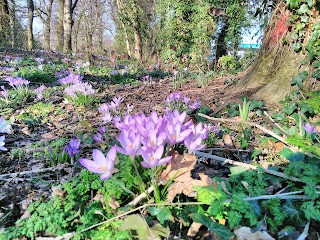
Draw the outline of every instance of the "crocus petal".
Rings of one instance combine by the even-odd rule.
[[[79,160],[80,164],[84,166],[87,169],[92,172],[100,174],[104,172],[100,169],[99,170],[99,165],[95,162],[87,159],[81,158]]]
[[[151,168],[151,166],[148,162],[142,161],[141,164],[144,168]]]
[[[93,159],[96,164],[101,167],[102,166],[106,166],[106,159],[104,155],[100,150],[96,149],[94,149],[93,152]]]
[[[102,179],[100,180],[104,180],[102,181],[106,180],[111,177],[111,171],[107,171],[106,173],[102,174],[100,178]]]
[[[172,156],[170,156],[160,159],[159,163],[158,161],[158,166],[163,165],[170,161],[172,158]]]

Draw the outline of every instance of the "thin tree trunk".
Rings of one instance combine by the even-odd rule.
[[[16,44],[16,32],[15,34],[16,28],[15,30],[16,26],[16,21],[15,10],[16,4],[15,6],[15,1],[12,1],[12,7],[11,7],[9,16],[10,22],[10,31],[11,43],[11,47],[14,48],[15,48]]]
[[[127,51],[128,56],[131,57],[131,49],[128,35],[126,27],[124,22],[122,16],[118,15],[120,16],[121,27],[122,26],[124,33],[125,40]],[[123,11],[123,5],[122,7],[123,3],[119,1],[121,0],[117,0],[117,5],[118,9],[120,12]]]
[[[72,5],[72,0],[65,0],[64,11],[64,20],[63,24],[64,28],[64,44],[63,53],[71,53],[72,51],[72,41],[71,43],[72,37],[72,15],[71,11]]]
[[[33,0],[27,0],[28,12],[28,16],[27,33],[27,49],[29,50],[33,49],[33,23],[34,7]]]
[[[141,39],[141,35],[138,29],[137,30],[136,29],[134,33],[135,43],[135,58],[139,61],[141,61],[142,57],[142,50],[141,43],[142,43]]]
[[[51,20],[52,8],[53,0],[50,0],[49,3],[49,5],[47,9],[47,16],[45,20],[44,21],[44,47],[46,50],[50,50],[50,42],[51,24]]]
[[[8,27],[7,29],[8,23],[9,10],[8,1],[6,0],[0,0],[0,43],[1,41],[0,46],[2,45],[5,46],[7,42],[8,34]]]
[[[63,46],[64,40],[64,28],[63,24],[64,20],[64,0],[58,0],[59,5],[58,14],[58,18],[57,35],[57,44],[56,49],[59,51],[63,51],[64,45]]]

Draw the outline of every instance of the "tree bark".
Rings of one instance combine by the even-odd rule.
[[[134,35],[135,41],[135,58],[139,61],[141,61],[142,57],[142,50],[141,43],[142,43],[141,39],[141,35],[139,29],[135,29]]]
[[[51,41],[50,36],[51,38],[51,18],[52,10],[53,0],[50,0],[47,8],[46,19],[44,21],[44,48],[48,50],[50,50]]]
[[[33,35],[33,27],[34,9],[34,5],[33,0],[27,0],[28,12],[28,16],[27,33],[27,48],[28,50],[32,50],[33,48],[33,42],[34,44]]]
[[[14,48],[15,48],[16,44],[16,18],[15,13],[16,9],[14,8],[16,8],[15,1],[12,1],[12,7],[10,9],[9,20],[10,18],[10,37],[11,47]]]
[[[71,53],[72,51],[72,8],[72,0],[65,0],[64,11],[64,19],[63,23],[64,29],[64,44],[63,53]]]
[[[282,1],[279,6],[275,8],[278,12],[273,13],[268,30],[264,35],[262,45],[259,54],[250,70],[247,73],[239,82],[236,87],[235,92],[245,96],[247,96],[264,101],[271,104],[276,104],[292,91],[291,80],[300,72],[306,70],[307,72],[310,68],[306,65],[304,66],[300,63],[305,57],[302,51],[298,53],[294,52],[289,40],[284,46],[282,43],[282,38],[290,39],[289,30],[285,23],[290,16],[290,12],[286,10],[286,4]],[[279,27],[282,26],[283,30]],[[286,13],[285,17],[283,13]]]
[[[6,0],[0,0],[0,43],[1,41],[0,46],[6,46],[8,38],[8,24],[9,10],[8,1]]]
[[[62,52],[64,48],[64,44],[63,46],[64,40],[64,28],[63,24],[64,20],[64,0],[58,0],[59,6],[58,13],[58,17],[57,34],[57,43],[56,48],[57,50]]]

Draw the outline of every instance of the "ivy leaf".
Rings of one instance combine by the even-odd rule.
[[[297,13],[301,15],[308,12],[309,10],[309,8],[307,4],[302,4],[298,10],[297,9]]]
[[[213,221],[209,218],[201,214],[195,213],[193,213],[189,215],[194,221],[202,224],[208,228],[210,230],[218,235],[220,239],[225,240],[229,239],[227,238],[233,236],[233,233],[226,228],[225,226],[220,224]]]
[[[298,52],[301,48],[302,46],[300,42],[296,42],[292,44],[292,45],[294,49],[294,51]]]
[[[299,0],[287,0],[287,4],[289,4],[290,8],[293,9],[297,8],[299,4]]]
[[[314,68],[319,68],[320,66],[320,60],[316,60],[318,61],[315,61],[314,66]]]
[[[297,85],[301,90],[303,86],[303,82],[307,80],[308,76],[308,72],[306,71],[302,71],[304,72],[299,73],[297,76],[292,79],[291,84],[293,85]]]
[[[163,225],[166,220],[173,220],[173,217],[170,210],[169,209],[164,207],[162,208],[149,207],[148,209],[150,213],[152,216],[156,216],[157,218],[160,222]]]
[[[283,148],[281,152],[280,151],[280,156],[281,156],[287,159],[291,162],[300,161],[304,161],[305,155],[303,153],[299,152],[293,152],[288,148]]]
[[[319,79],[320,79],[320,69],[317,69],[312,75],[312,77]]]
[[[283,204],[283,208],[286,213],[287,213],[288,217],[288,223],[297,226],[304,226],[306,222],[305,221],[304,215],[303,212],[296,209],[291,200],[287,200],[286,203]]]
[[[313,4],[313,1],[311,0],[306,0],[307,5],[308,3],[309,8],[311,8]]]
[[[298,39],[298,35],[294,32],[292,32],[291,31],[290,36],[292,40],[297,40]]]
[[[309,21],[309,17],[307,16],[301,16],[301,21],[305,23],[307,23]]]

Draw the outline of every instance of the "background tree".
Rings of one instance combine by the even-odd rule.
[[[77,5],[78,1],[79,0],[75,0],[73,4],[72,0],[65,0],[64,5],[64,19],[63,23],[64,31],[64,35],[63,52],[66,53],[72,53],[72,29],[74,21],[73,20],[73,13]]]
[[[62,52],[64,48],[64,25],[63,27],[64,19],[64,8],[65,0],[58,0],[58,12],[57,29],[57,41],[56,48],[57,50]]]
[[[6,46],[8,41],[9,31],[9,27],[8,29],[9,23],[9,5],[7,0],[0,0],[0,43],[1,41],[0,46]]]
[[[43,36],[44,34],[43,43],[43,47],[48,50],[50,49],[50,45],[51,21],[52,8],[53,2],[55,0],[38,0],[40,1],[36,2],[36,8],[38,15],[40,18],[42,22],[44,27],[44,31]]]
[[[33,0],[27,0],[28,17],[27,30],[27,46],[28,50],[34,49],[33,48],[34,41],[33,32],[33,28],[34,10],[34,5]]]

